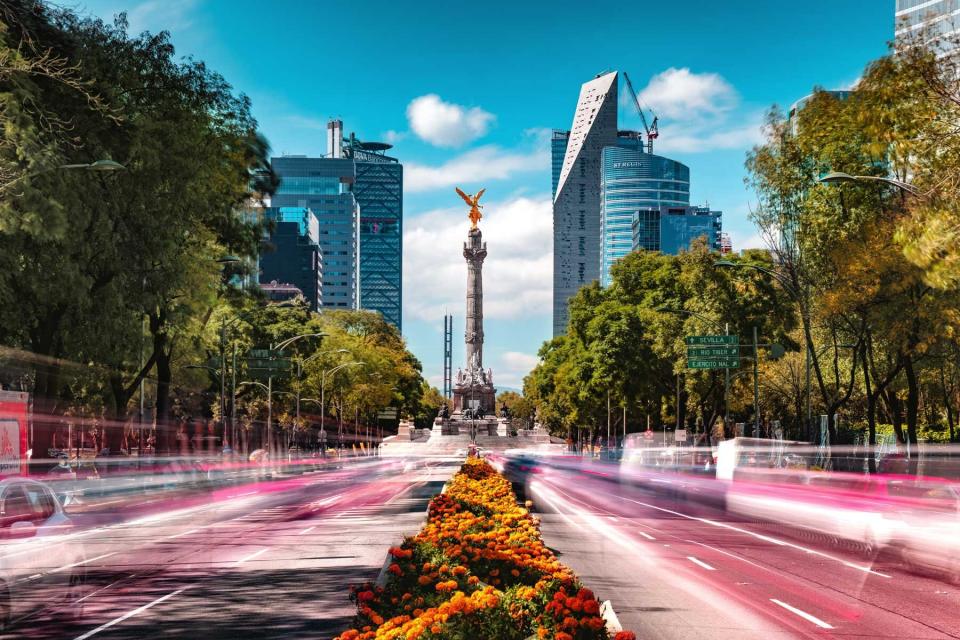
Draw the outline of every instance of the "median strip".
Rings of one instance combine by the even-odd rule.
[[[524,640],[531,637],[561,640],[636,640],[633,632],[617,630],[611,635],[596,596],[542,543],[538,520],[517,503],[509,482],[485,461],[470,457],[448,484],[446,491],[434,497],[430,504],[427,522],[418,534],[389,551],[385,585],[366,584],[353,588],[350,596],[357,608],[354,627],[340,635],[338,640],[378,640],[423,637],[439,640],[487,637],[502,640]]]

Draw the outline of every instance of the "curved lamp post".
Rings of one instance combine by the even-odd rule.
[[[920,190],[912,184],[898,180],[879,176],[852,175],[843,172],[831,171],[818,179],[818,182],[828,184],[834,184],[867,181],[879,182],[884,183],[916,196],[922,195]]]
[[[344,363],[322,372],[321,379],[321,429],[323,430],[324,426],[325,412],[325,382],[327,374],[332,374],[344,368],[351,366],[363,366],[367,363],[360,361],[353,361]],[[342,434],[338,432],[338,439],[342,438]]]

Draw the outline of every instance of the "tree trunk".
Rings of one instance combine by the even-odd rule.
[[[919,405],[920,393],[919,384],[911,355],[905,358],[905,373],[908,386],[906,405],[907,435],[911,444],[917,444]]]

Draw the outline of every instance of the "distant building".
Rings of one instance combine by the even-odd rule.
[[[352,134],[345,141],[342,120],[331,119],[327,131],[327,156],[318,158],[302,156],[285,156],[272,159],[273,169],[281,178],[280,190],[273,196],[272,204],[284,206],[307,206],[315,212],[320,222],[320,245],[324,260],[323,298],[325,308],[362,308],[380,312],[386,320],[401,330],[402,316],[402,268],[403,166],[398,160],[385,154],[392,145],[375,142],[361,142]]]
[[[269,292],[263,285],[272,286],[276,283],[285,283],[296,288],[307,301],[311,309],[317,312],[323,305],[322,279],[324,270],[319,242],[319,221],[308,207],[271,207],[263,209],[263,215],[272,223],[273,229],[262,241],[259,253],[260,279],[261,289]]]
[[[680,207],[662,206],[657,208],[640,209],[634,216],[632,226],[632,249],[654,251],[675,255],[688,249],[697,238],[705,238],[709,248],[718,251],[722,251],[722,212],[712,211],[709,207],[691,206]]]
[[[271,303],[277,303],[300,298],[305,298],[302,291],[293,284],[285,283],[279,283],[275,280],[268,283],[264,283],[260,284],[260,289]]]
[[[316,217],[318,225],[318,243],[323,262],[321,308],[355,309],[360,307],[359,274],[360,255],[359,228],[360,208],[351,190],[356,177],[353,159],[311,158],[304,156],[280,156],[271,159],[272,167],[281,180],[278,190],[271,198],[271,204],[280,208],[293,207],[310,209]],[[303,291],[309,299],[310,293]]]
[[[360,208],[359,231],[360,260],[359,267],[360,308],[380,312],[386,320],[398,329],[402,330],[402,248],[403,226],[403,165],[395,158],[385,155],[392,145],[378,142],[360,142],[352,133],[345,145],[341,138],[342,122],[332,120],[330,130],[334,138],[328,147],[354,161],[355,180],[352,186],[352,192]]]
[[[960,32],[960,2],[956,0],[896,0],[895,11],[895,42],[899,46],[918,36],[921,42],[935,49],[941,57],[957,53],[956,40]]]
[[[721,232],[720,237],[720,253],[725,255],[732,253],[733,250],[731,236],[726,232]]]
[[[634,249],[634,219],[638,211],[655,210],[657,214],[656,245],[661,248],[664,231],[659,225],[667,218],[659,214],[661,209],[673,211],[689,206],[690,178],[689,168],[679,162],[646,152],[646,145],[637,132],[619,132],[616,146],[603,147],[601,158],[601,257],[600,280],[604,287],[611,285],[610,271],[613,264]],[[680,224],[677,229],[669,228],[665,230],[669,246],[673,246],[673,240],[680,232]],[[645,238],[650,234],[645,232],[640,235]]]
[[[555,131],[552,140],[553,172],[552,178],[554,195],[553,206],[553,335],[565,334],[568,322],[568,301],[582,286],[600,278],[600,248],[601,170],[600,159],[603,147],[617,145],[617,88],[618,72],[603,73],[582,85],[570,132]]]

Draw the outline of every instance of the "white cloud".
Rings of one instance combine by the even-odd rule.
[[[549,151],[545,148],[539,148],[530,152],[507,151],[495,145],[487,145],[467,152],[437,166],[430,166],[409,162],[404,162],[404,187],[409,192],[425,191],[457,185],[462,183],[506,179],[515,173],[529,171],[544,171],[549,165]]]
[[[489,126],[494,120],[495,116],[479,107],[468,108],[452,103],[444,102],[437,94],[428,94],[416,98],[409,103],[406,113],[412,131],[423,140],[436,146],[447,147],[459,147],[486,134]]]
[[[484,314],[486,319],[507,319],[549,314],[552,310],[552,208],[549,194],[536,197],[518,197],[505,201],[491,201],[486,205],[480,226],[490,255],[484,265]],[[456,204],[459,199],[451,192],[451,208],[431,211],[405,220],[403,280],[406,314],[432,323],[448,309],[462,309],[465,290],[466,268],[461,249],[469,226],[464,207]]]
[[[759,232],[754,232],[748,235],[737,231],[730,230],[731,242],[734,253],[749,249],[769,249],[767,242]]]
[[[705,114],[717,114],[727,111],[736,105],[738,98],[736,91],[723,77],[715,73],[692,73],[689,68],[670,68],[652,77],[648,84],[639,94],[641,101],[649,105],[658,114],[666,118],[687,119]]]
[[[506,351],[499,359],[498,365],[493,367],[495,383],[499,386],[507,386],[522,389],[523,385],[523,379],[537,364],[539,360],[536,355],[513,351]]]
[[[730,149],[745,149],[763,141],[763,112],[745,113],[739,107],[739,95],[732,85],[719,74],[709,72],[695,73],[688,68],[670,68],[652,77],[639,95],[643,104],[660,117],[660,135],[654,145],[654,151],[690,153]]]
[[[655,152],[683,152],[690,153],[729,149],[745,149],[761,143],[764,139],[763,126],[763,118],[752,118],[747,124],[728,128],[704,123],[672,123],[660,128],[660,136],[655,143]]]
[[[395,144],[400,141],[404,139],[408,136],[408,132],[400,132],[393,130],[388,130],[382,136],[385,142],[391,144]]]

